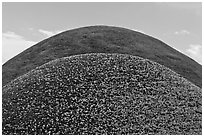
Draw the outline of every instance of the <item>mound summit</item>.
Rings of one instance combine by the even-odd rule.
[[[109,134],[177,134],[201,134],[202,128],[202,124],[201,89],[190,82],[178,74],[169,69],[164,66],[152,61],[131,55],[117,54],[93,53],[95,54],[86,54],[78,55],[57,59],[43,65],[12,81],[3,87],[2,102],[2,114],[3,118],[2,128],[3,134]]]
[[[4,86],[9,82],[33,69],[46,63],[52,60],[64,57],[75,55],[90,53],[114,53],[127,54],[137,56],[154,61],[167,67],[179,74],[196,85],[201,87],[202,79],[202,66],[190,58],[186,56],[172,48],[161,41],[154,38],[135,31],[123,28],[106,26],[89,26],[91,27],[86,27],[70,30],[59,34],[42,41],[21,53],[15,57],[5,63],[2,68],[2,82]]]

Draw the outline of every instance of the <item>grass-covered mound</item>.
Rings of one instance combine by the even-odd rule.
[[[59,58],[82,54],[91,53],[114,53],[127,54],[137,56],[154,61],[165,66],[169,68],[175,72],[181,75],[188,80],[201,88],[202,80],[202,66],[190,58],[181,53],[159,40],[144,34],[131,30],[123,28],[106,26],[89,26],[91,27],[86,27],[70,30],[59,34],[44,40],[31,47],[5,63],[2,67],[2,84],[4,85],[18,77],[48,62]]]
[[[16,79],[3,87],[2,106],[3,123],[2,126],[3,134],[201,134],[202,127],[201,114],[202,116],[201,101],[201,89],[196,86],[169,69],[159,64],[139,57],[122,54],[85,54],[55,60],[43,65]]]

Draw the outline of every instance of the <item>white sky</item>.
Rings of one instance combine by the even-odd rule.
[[[46,38],[60,32],[75,28],[93,25],[107,25],[123,27],[142,32],[159,39],[190,57],[201,64],[202,60],[202,4],[200,3],[135,3],[72,3],[68,2],[66,3],[2,3],[2,9],[2,63],[4,63],[24,50]]]

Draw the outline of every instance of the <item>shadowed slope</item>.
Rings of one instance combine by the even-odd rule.
[[[141,33],[126,29],[122,28],[115,27],[101,26],[91,26],[72,30],[64,32],[50,38],[46,39],[23,52],[7,62],[3,65],[2,69],[3,85],[33,69],[50,61],[58,58],[87,53],[120,53],[133,55],[138,56],[149,59],[165,66],[180,74],[184,77],[198,86],[201,87],[202,79],[202,70],[201,65],[196,62],[188,57],[175,50],[164,43],[154,38],[148,36]]]
[[[130,55],[118,54],[86,54],[82,55],[73,56],[52,61],[20,77],[3,87],[3,125],[2,123],[3,134],[201,134],[202,126],[201,116],[202,111],[201,106],[201,89],[196,86],[169,69],[154,62]]]

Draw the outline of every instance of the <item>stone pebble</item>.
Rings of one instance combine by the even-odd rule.
[[[123,54],[92,53],[88,54],[84,54],[58,59],[45,64],[12,81],[3,87],[2,98],[2,134],[19,135],[52,135],[56,134],[63,135],[124,135],[133,134],[138,135],[149,134],[157,135],[202,134],[202,106],[201,101],[202,97],[201,89],[185,79],[178,74],[163,66],[149,60],[134,56]]]

